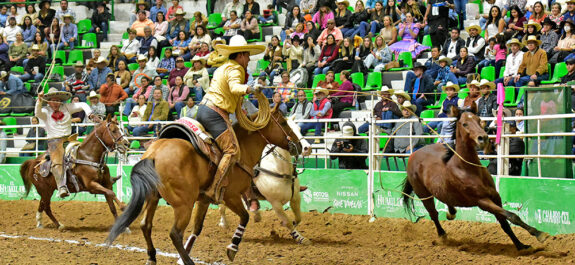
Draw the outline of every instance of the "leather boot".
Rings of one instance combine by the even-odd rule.
[[[58,187],[58,197],[63,198],[68,197],[70,194],[68,189],[66,185],[66,181],[63,176],[62,166],[61,165],[57,165],[52,167],[52,173],[55,179],[56,183]]]
[[[232,160],[232,155],[225,154],[222,158],[219,164],[215,175],[212,183],[208,189],[205,193],[205,195],[212,199],[215,204],[220,204],[223,200],[223,196],[225,192],[225,187],[227,184],[227,177],[229,170],[233,165]]]

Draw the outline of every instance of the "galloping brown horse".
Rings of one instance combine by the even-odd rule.
[[[146,202],[146,211],[141,226],[147,245],[149,258],[146,264],[156,264],[156,251],[151,238],[152,221],[160,198],[165,199],[174,209],[175,222],[170,233],[170,237],[182,260],[187,265],[194,264],[189,255],[195,241],[200,234],[210,201],[201,191],[207,189],[213,180],[213,174],[216,167],[207,159],[198,153],[190,142],[180,139],[160,139],[153,143],[134,167],[131,176],[131,182],[133,190],[132,198],[127,208],[114,225],[107,239],[109,245],[137,218]],[[270,120],[264,129],[254,132],[250,132],[237,125],[234,127],[240,146],[241,159],[230,172],[229,183],[225,189],[224,198],[224,204],[240,217],[240,223],[235,232],[231,243],[227,248],[228,259],[233,260],[237,252],[250,216],[244,207],[241,196],[250,187],[252,180],[252,169],[259,161],[264,147],[268,144],[273,144],[288,150],[294,155],[301,153],[302,148],[298,137],[290,128],[288,124],[276,106],[272,111]],[[183,242],[184,231],[189,223],[192,211],[197,200],[197,210],[194,216],[194,229],[185,246]]]
[[[526,224],[515,214],[503,209],[500,195],[497,191],[492,177],[485,167],[480,166],[480,162],[475,146],[485,147],[489,141],[488,136],[480,125],[480,118],[476,115],[477,109],[474,103],[471,110],[461,111],[455,107],[451,108],[457,120],[454,135],[456,139],[456,154],[447,151],[446,147],[442,144],[429,145],[414,152],[409,158],[407,172],[408,176],[405,182],[403,190],[403,199],[405,208],[413,211],[413,203],[408,195],[414,191],[421,198],[424,205],[435,225],[439,236],[445,237],[446,233],[442,228],[438,219],[438,213],[435,207],[433,197],[446,204],[448,209],[447,219],[451,220],[455,218],[456,211],[455,207],[472,207],[477,206],[483,210],[494,214],[503,229],[511,239],[518,250],[529,249],[530,246],[522,244],[513,233],[508,221],[525,229],[541,242],[545,241],[550,235]]]
[[[102,121],[86,138],[80,145],[77,150],[76,163],[73,169],[69,170],[67,183],[70,191],[74,193],[85,191],[95,194],[103,194],[114,217],[117,218],[117,213],[113,202],[115,201],[122,210],[125,206],[118,199],[112,190],[112,186],[116,179],[111,179],[109,169],[105,164],[105,158],[108,152],[117,150],[122,153],[126,151],[128,141],[124,138],[122,129],[119,126],[115,117],[108,116],[105,121]],[[20,173],[25,186],[25,197],[29,194],[32,183],[41,197],[36,217],[38,229],[42,227],[42,212],[45,211],[48,216],[59,229],[65,228],[54,216],[51,210],[50,204],[52,195],[56,188],[56,182],[51,172],[47,177],[42,177],[39,172],[38,164],[44,159],[45,154],[36,158],[25,161],[20,168]],[[70,173],[78,177],[78,190],[74,185],[70,183]]]

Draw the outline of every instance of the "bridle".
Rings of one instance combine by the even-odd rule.
[[[116,138],[115,139],[111,131],[110,126],[112,123],[108,121],[107,123],[106,121],[106,130],[111,140],[112,138],[113,140],[112,148],[111,148],[106,144],[98,134],[98,131],[94,132],[95,137],[96,137],[102,146],[106,149],[106,153],[111,152],[118,151],[120,146],[119,143],[123,141],[126,141],[122,128],[118,127],[118,129],[120,132],[120,136]]]
[[[299,150],[297,143],[296,143],[291,139],[290,135],[281,125],[276,117],[275,117],[272,113],[271,118],[282,131],[288,142],[288,150],[292,155],[295,152],[296,161],[297,160],[302,150]],[[264,140],[265,140],[268,145],[273,145],[273,147],[268,150],[265,155],[260,158],[260,161],[265,157],[271,153],[273,152],[276,147],[276,146],[271,143],[260,130],[256,130]]]

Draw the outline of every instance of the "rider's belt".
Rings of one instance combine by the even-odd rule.
[[[219,114],[224,117],[229,117],[230,113],[229,113],[225,110],[215,105],[213,102],[206,98],[204,98],[200,104],[200,105],[204,105],[215,111]]]

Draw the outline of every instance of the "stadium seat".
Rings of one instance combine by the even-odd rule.
[[[86,19],[78,21],[77,26],[77,33],[80,34],[88,33],[91,28],[92,28],[92,24],[90,19]]]
[[[469,88],[463,88],[465,89],[461,89],[458,94],[458,98],[463,99],[464,99],[468,96],[469,92]]]
[[[221,23],[222,21],[222,17],[221,13],[213,13],[208,16],[208,24],[206,28],[209,29],[214,29],[218,27]]]
[[[379,147],[380,151],[384,152],[385,151],[384,149],[386,144],[389,139],[390,138],[383,137],[381,138],[379,138]],[[386,136],[389,134],[385,133],[381,133],[380,136]]]
[[[62,65],[69,66],[74,64],[78,61],[82,61],[80,62],[84,63],[83,51],[81,50],[71,50],[69,53],[67,63],[66,63]]]
[[[60,76],[62,81],[63,79],[64,81],[64,67],[62,66],[55,66],[52,71],[52,75],[55,74],[61,75]]]
[[[499,75],[499,78],[502,78],[504,75],[505,70],[505,66],[501,67]]]
[[[356,84],[363,88],[365,86],[364,75],[363,73],[359,72],[358,72],[350,75],[350,76],[352,83]]]
[[[184,65],[186,68],[191,68],[193,65],[191,61],[186,61],[185,60]]]
[[[314,76],[312,88],[316,88],[318,83],[321,81],[325,80],[325,74],[319,74]]]
[[[260,25],[258,25],[259,29],[259,36],[258,38],[246,40],[248,43],[255,42],[259,42],[263,41],[263,33],[262,26]]]
[[[523,96],[525,92],[525,87],[520,87],[516,95],[515,94],[516,88],[514,87],[509,87],[510,90],[512,90],[514,91],[509,93],[514,95],[514,99],[512,100],[507,98],[508,87],[506,87],[506,97],[504,103],[504,107],[517,107],[518,104]],[[509,100],[511,100],[510,103],[505,103]]]
[[[62,50],[58,50],[57,52],[56,50],[55,56],[56,60],[60,59],[61,61],[60,65],[61,64],[65,63],[67,61],[66,58],[66,51]]]
[[[423,38],[422,45],[424,46],[433,47],[430,35],[425,35]]]
[[[438,100],[436,103],[437,104],[427,106],[426,108],[429,109],[440,109],[442,107],[443,101],[447,98],[447,94],[443,91],[440,96],[439,102]]]
[[[543,84],[552,84],[561,82],[561,78],[567,75],[568,71],[565,62],[561,62],[556,64],[555,65],[553,74],[550,80],[544,80],[540,83]]]
[[[433,110],[425,110],[421,112],[420,117],[420,118],[424,119],[435,118],[435,111]],[[424,122],[425,125],[428,122]]]
[[[139,149],[141,147],[140,142],[141,141],[135,140],[133,141],[132,141],[130,145],[130,149]]]
[[[23,74],[24,74],[24,68],[20,66],[15,66],[11,68],[10,67],[10,72],[18,73]]]
[[[515,102],[515,87],[511,86],[512,87],[505,87],[505,95],[504,106],[506,106],[506,104],[511,104]]]
[[[372,72],[368,74],[367,81],[365,87],[364,86],[362,90],[374,90],[378,91],[381,89],[382,85],[382,73],[380,72]]]
[[[481,78],[482,79],[486,79],[492,82],[495,80],[495,67],[493,66],[485,66],[487,67],[483,67],[480,74]]]
[[[259,59],[261,60],[258,60],[255,71],[254,72],[252,75],[255,77],[259,76],[262,72],[264,72],[267,67],[269,66],[270,62],[263,59]]]
[[[220,28],[215,28],[214,31],[215,34],[218,35],[222,35],[226,32],[225,31],[222,27],[218,27]]]
[[[139,68],[139,64],[137,63],[131,63],[128,65],[128,69],[131,71],[134,71],[138,69]]]
[[[74,48],[81,49],[89,49],[98,47],[98,42],[96,33],[84,33],[86,34],[82,35],[82,40],[80,44]],[[85,43],[85,44],[83,43],[84,41]]]
[[[398,71],[409,70],[413,68],[413,60],[411,52],[401,52],[398,57],[398,61],[401,60],[403,60],[404,65],[406,65],[407,66],[400,65],[400,67],[396,68],[392,68],[388,71]]]
[[[334,75],[334,80],[337,82],[341,85],[342,83],[341,77],[341,73],[338,73]]]
[[[17,125],[17,122],[16,118],[12,117],[6,117],[1,120],[6,124],[4,125]],[[16,128],[4,128],[4,132],[8,135],[12,135],[16,134],[17,130]]]

